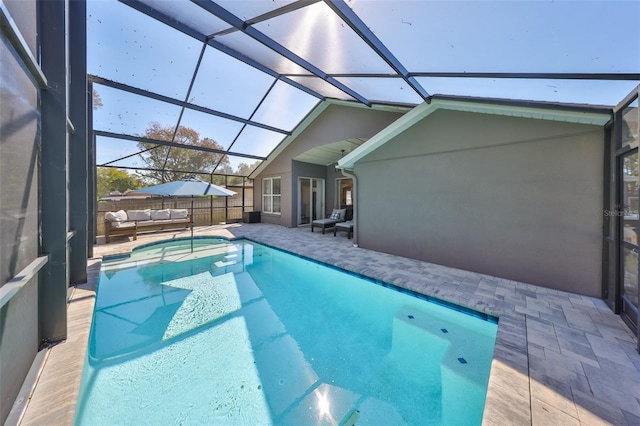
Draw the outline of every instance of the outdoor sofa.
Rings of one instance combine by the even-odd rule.
[[[142,210],[120,210],[116,212],[105,212],[105,239],[107,244],[112,236],[131,235],[136,241],[138,232],[188,228],[190,223],[189,213],[187,209],[162,209],[160,210],[148,209]]]

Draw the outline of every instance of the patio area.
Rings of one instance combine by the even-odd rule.
[[[484,416],[484,424],[533,424],[640,425],[640,355],[635,351],[636,339],[626,325],[599,299],[540,287],[372,251],[356,247],[343,235],[312,233],[308,227],[290,228],[265,224],[230,224],[195,228],[195,236],[244,237],[360,274],[500,317]],[[94,291],[102,256],[129,252],[134,247],[156,241],[187,237],[191,234],[187,231],[141,234],[136,242],[122,236],[108,245],[99,239],[89,264],[89,283],[74,288],[68,310],[69,336],[66,342],[56,345],[46,352],[35,388],[22,394],[26,401],[31,394],[24,413],[12,413],[7,422],[25,425],[45,424],[72,424],[94,301]]]

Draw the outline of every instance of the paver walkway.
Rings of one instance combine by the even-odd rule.
[[[354,272],[500,317],[483,424],[508,425],[569,425],[574,424],[597,425],[640,425],[640,356],[636,351],[636,339],[622,320],[609,309],[602,300],[442,266],[354,247],[346,237],[310,232],[309,228],[288,228],[264,224],[235,224],[196,228],[195,235],[217,235],[230,238],[245,237]],[[70,323],[69,341],[52,349],[35,392],[27,408],[23,424],[40,424],[37,413],[45,406],[63,405],[65,400],[73,401],[56,424],[72,424],[77,389],[58,392],[45,379],[60,383],[60,377],[80,377],[78,371],[71,372],[55,360],[68,350],[83,358],[83,350],[68,344],[75,338],[70,334],[74,325]],[[133,247],[154,241],[189,236],[188,231],[141,235],[135,243],[123,238],[112,244],[95,246],[95,257],[129,252]],[[86,318],[78,319],[88,328]],[[75,316],[70,315],[70,322],[76,321]]]

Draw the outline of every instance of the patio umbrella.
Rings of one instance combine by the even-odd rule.
[[[141,193],[165,196],[191,196],[191,221],[190,225],[191,229],[191,252],[193,252],[193,196],[221,196],[225,197],[234,195],[237,193],[228,189],[193,178],[182,179],[139,189],[131,192],[137,192]]]

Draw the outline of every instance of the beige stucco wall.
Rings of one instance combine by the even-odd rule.
[[[370,138],[403,115],[401,113],[371,109],[360,107],[353,107],[333,104],[329,106],[288,146],[255,178],[255,189],[254,210],[262,211],[262,178],[281,176],[282,180],[282,211],[280,215],[261,214],[262,222],[276,224],[289,227],[295,226],[297,207],[294,202],[297,198],[293,196],[297,190],[297,177],[292,175],[292,159],[314,147],[353,138]],[[322,176],[326,181],[326,187],[332,188],[335,183],[330,176]],[[330,198],[326,198],[325,206],[330,210],[333,206],[333,202]],[[330,196],[334,192],[330,189],[326,195]]]
[[[439,110],[395,138],[357,163],[355,169],[358,180],[358,244],[363,247],[553,288],[601,297],[601,262],[603,178],[603,131],[600,127],[548,121]]]

